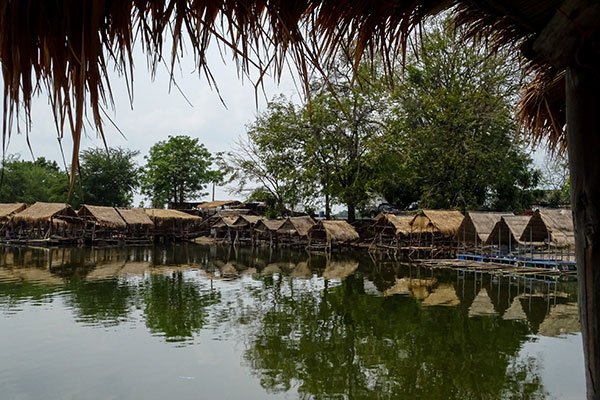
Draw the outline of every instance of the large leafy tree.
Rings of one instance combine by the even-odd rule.
[[[531,169],[531,159],[515,135],[517,128],[513,114],[514,103],[519,85],[520,76],[516,65],[509,55],[503,52],[490,53],[480,43],[458,42],[457,33],[446,20],[432,24],[423,36],[418,53],[409,56],[404,80],[397,90],[398,105],[396,123],[387,139],[378,144],[384,148],[380,151],[381,163],[388,169],[376,187],[389,201],[405,206],[414,201],[420,201],[422,206],[441,208],[471,208],[518,209],[528,206],[534,194],[532,189],[538,184],[539,172]]]
[[[380,165],[372,162],[377,141],[382,140],[393,101],[389,91],[376,77],[377,66],[364,66],[354,74],[348,62],[342,58],[336,65],[331,66],[325,79],[312,81],[312,101],[305,106],[304,112],[308,131],[305,147],[309,168],[314,169],[314,175],[320,184],[325,202],[327,217],[330,212],[330,201],[345,204],[348,210],[348,220],[354,220],[357,208],[364,206],[372,196],[370,189]]]
[[[151,199],[153,206],[162,207],[166,202],[182,203],[192,198],[203,196],[203,191],[210,182],[219,182],[222,178],[222,173],[210,169],[213,162],[213,156],[198,139],[183,135],[169,136],[169,140],[157,142],[146,157],[147,162],[142,181],[142,192]]]
[[[117,206],[126,207],[132,204],[134,192],[139,186],[140,180],[140,169],[135,162],[135,158],[140,152],[119,148],[111,148],[107,149],[94,148],[83,151],[81,158],[80,172],[82,196],[83,201],[88,204]]]
[[[299,204],[305,205],[313,195],[314,187],[311,172],[306,166],[306,132],[305,122],[299,107],[280,96],[269,103],[266,111],[260,114],[254,122],[248,127],[247,138],[240,138],[233,150],[228,153],[228,159],[232,172],[232,179],[236,180],[239,184],[235,191],[239,193],[246,191],[254,192],[259,188],[259,193],[268,194],[274,213],[279,214],[296,209]]]
[[[2,167],[0,183],[0,202],[20,202],[33,203],[37,201],[56,202],[64,202],[67,200],[68,188],[68,176],[66,172],[61,170],[56,162],[46,160],[43,156],[33,161],[29,161],[21,160],[19,156],[13,155],[7,157],[4,161]],[[75,197],[72,201],[79,202]]]

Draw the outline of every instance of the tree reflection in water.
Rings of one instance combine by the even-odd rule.
[[[260,292],[259,303],[264,304],[263,315],[249,339],[245,359],[259,377],[263,386],[271,392],[284,392],[297,385],[299,392],[308,398],[364,398],[491,399],[508,398],[529,399],[544,398],[545,394],[535,364],[527,361],[517,362],[516,357],[529,332],[526,323],[484,317],[470,318],[462,308],[422,307],[415,298],[405,296],[377,297],[364,294],[364,281],[359,273],[348,277],[338,286],[327,288],[318,294],[291,289],[292,283],[285,281],[272,285],[265,284],[265,291]]]
[[[460,277],[456,274],[414,269],[394,262],[374,262],[365,258],[348,259],[307,256],[304,252],[273,251],[263,254],[255,250],[190,246],[174,246],[169,248],[75,249],[47,253],[34,251],[0,252],[0,307],[18,312],[18,303],[60,297],[73,312],[77,322],[89,325],[112,326],[141,319],[150,332],[169,342],[192,343],[191,339],[208,326],[219,336],[245,343],[243,359],[268,392],[281,393],[295,389],[305,398],[535,399],[546,397],[535,360],[519,358],[519,352],[531,333],[552,334],[577,331],[576,305],[570,292],[552,304],[546,294],[534,293],[534,289],[486,278]]]
[[[167,341],[182,341],[190,338],[196,333],[200,331],[205,324],[208,317],[208,308],[220,301],[220,293],[212,290],[203,289],[197,280],[186,279],[182,271],[176,271],[166,275],[160,274],[153,274],[146,280],[142,289],[145,307],[144,312],[147,326],[153,334],[159,333],[165,337]]]

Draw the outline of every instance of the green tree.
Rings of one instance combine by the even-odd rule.
[[[210,169],[214,159],[211,154],[198,139],[183,135],[169,136],[168,141],[161,141],[152,146],[149,153],[145,158],[147,162],[142,180],[142,193],[151,199],[153,206],[161,207],[167,202],[182,203],[192,198],[204,195],[203,191],[209,182],[219,182],[222,178],[222,174],[218,171],[214,171]]]
[[[56,162],[47,160],[43,157],[38,158],[34,161],[22,161],[18,155],[11,155],[4,161],[1,174],[0,195],[0,202],[18,202],[33,203],[37,201],[56,202],[64,202],[67,200],[68,188],[68,177],[67,173],[61,170]],[[78,200],[76,197],[71,200],[78,205]]]
[[[299,205],[303,205],[313,197],[314,191],[314,185],[305,164],[306,158],[305,140],[306,136],[306,130],[302,114],[296,105],[288,101],[282,96],[268,103],[267,111],[260,114],[254,122],[248,127],[247,138],[240,138],[232,151],[228,153],[228,160],[233,172],[232,178],[239,183],[237,193],[248,191],[253,192],[257,189],[268,192],[270,199],[274,213],[280,215],[287,210],[295,210]]]
[[[320,184],[324,198],[327,218],[330,214],[330,202],[335,201],[346,205],[348,210],[348,220],[355,220],[357,208],[365,206],[372,196],[371,187],[380,165],[373,162],[377,142],[382,140],[387,124],[389,111],[392,107],[393,99],[389,90],[377,77],[377,66],[362,66],[355,74],[347,60],[340,58],[335,66],[330,67],[326,78],[313,81],[311,85],[311,102],[306,105],[304,111],[308,133],[305,148],[307,159],[307,168],[314,169],[313,174]]]
[[[85,150],[81,155],[80,173],[81,183],[81,189],[85,203],[95,205],[107,205],[121,207],[131,206],[134,192],[140,183],[140,170],[134,159],[140,152],[117,147],[107,149],[96,148]]]
[[[516,136],[517,128],[513,113],[514,105],[520,81],[518,66],[506,52],[490,52],[479,43],[458,41],[458,33],[446,20],[432,24],[423,36],[418,53],[408,56],[404,81],[397,89],[398,107],[392,133],[379,145],[385,148],[378,153],[382,157],[379,164],[386,165],[388,170],[380,178],[377,188],[390,202],[405,206],[418,199],[422,206],[441,208],[467,208],[520,209],[529,206],[540,174],[531,168],[531,159]]]

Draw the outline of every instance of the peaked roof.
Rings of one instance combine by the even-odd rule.
[[[279,230],[285,221],[286,220],[280,220],[260,219],[262,220],[258,221],[254,227],[255,230],[264,231],[275,231]]]
[[[6,219],[14,214],[23,210],[28,206],[24,203],[1,203],[0,206],[0,219]]]
[[[49,221],[55,217],[78,218],[77,214],[70,205],[62,203],[54,203],[36,202],[36,203],[13,216],[13,220],[17,222],[21,221],[25,222],[44,221]]]
[[[411,227],[414,232],[425,232],[440,233],[449,236],[454,236],[458,230],[464,218],[463,214],[459,211],[451,210],[433,210],[423,209],[416,214],[411,222]]]
[[[375,221],[374,225],[391,224],[395,229],[396,235],[406,235],[410,234],[411,230],[411,226],[410,224],[414,217],[413,215],[397,215],[389,213],[381,213],[375,217]]]
[[[466,213],[457,233],[457,239],[461,241],[472,242],[478,241],[479,242],[485,242],[496,224],[504,216],[510,216],[515,214],[510,213],[494,212],[479,212],[471,211]]]
[[[570,247],[574,246],[575,242],[573,222],[571,210],[561,209],[540,209],[534,213],[524,230],[521,236],[521,240],[528,242],[543,242],[549,240],[550,244],[559,247]]]
[[[288,217],[278,230],[279,233],[292,234],[297,234],[301,237],[307,237],[309,230],[316,222],[309,216],[298,216],[296,217]]]
[[[338,242],[349,242],[357,240],[360,238],[354,227],[344,220],[321,220],[311,227],[308,233],[311,237],[315,231],[324,230],[326,233],[328,240]]]
[[[101,225],[114,228],[119,228],[126,229],[126,222],[117,211],[114,207],[110,207],[89,205],[82,205],[76,213],[81,217],[87,217],[92,219]]]
[[[493,245],[499,243],[503,245],[524,243],[521,239],[525,228],[531,217],[524,215],[513,216],[505,216],[495,225],[486,242],[486,244]]]
[[[145,226],[150,227],[154,226],[152,221],[144,211],[143,209],[137,208],[132,209],[117,209],[117,211],[126,223],[127,225],[132,226]]]

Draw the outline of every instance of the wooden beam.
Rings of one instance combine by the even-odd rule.
[[[572,66],[567,68],[566,83],[567,132],[571,185],[571,198],[575,229],[577,274],[578,278],[580,315],[586,372],[587,395],[589,399],[600,399],[600,183],[600,99],[600,69],[598,63],[594,66]]]
[[[537,55],[550,64],[560,68],[565,68],[581,57],[580,51],[582,42],[587,41],[591,36],[595,35],[600,27],[600,2],[592,0],[567,0],[557,11],[554,16],[533,42],[533,49]]]

